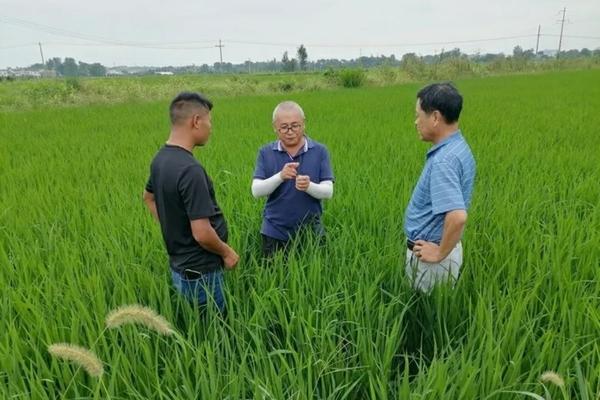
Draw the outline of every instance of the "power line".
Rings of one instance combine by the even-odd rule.
[[[432,45],[445,45],[475,43],[497,40],[504,40],[537,37],[537,34],[529,35],[509,36],[500,38],[496,38],[465,40],[449,42],[431,42],[392,44],[377,44],[373,43],[368,45],[362,44],[306,44],[306,47],[325,47],[338,48],[352,47],[362,49],[366,48],[423,46]],[[147,43],[143,46],[132,44],[88,43],[60,42],[45,42],[43,46],[88,47],[132,47],[148,49],[165,50],[192,50],[213,49],[219,45],[205,46],[188,46],[184,47],[185,44],[203,43],[205,42],[178,42],[179,46],[164,46]],[[226,42],[236,44],[268,46],[297,46],[297,43],[273,43],[230,40],[225,41],[221,40],[219,44],[224,48]],[[38,46],[38,42],[25,43],[5,46],[0,46],[0,50]],[[570,35],[563,35],[562,38],[573,39],[600,40],[600,36]],[[560,37],[560,34],[544,34],[540,33],[538,37]]]
[[[131,44],[132,45],[117,45],[102,43],[84,43],[62,42],[46,42],[43,44],[47,47],[57,46],[72,47],[130,47],[147,49],[154,50],[192,50],[213,49],[215,46],[194,46],[182,47],[184,46],[173,47],[159,46],[161,47],[153,46],[144,46],[142,47]],[[0,46],[0,50],[5,49],[10,49],[28,47],[38,46],[38,42],[33,42],[31,43],[27,43],[14,45],[4,46]]]
[[[374,43],[350,44],[331,44],[307,43],[305,47],[310,47],[317,48],[321,47],[332,48],[361,48],[402,47],[419,46],[442,45],[465,44],[492,41],[507,40],[535,37],[537,35],[521,35],[497,37],[478,39],[432,42],[397,43],[376,44]],[[267,42],[259,42],[235,40],[227,40],[228,43],[255,45],[268,46],[295,46],[299,43]]]
[[[92,42],[96,45],[131,47],[164,50],[193,50],[214,48],[208,44],[215,40],[197,41],[167,42],[143,42],[115,40],[110,38],[67,30],[12,17],[0,17],[0,22],[19,27],[42,32],[54,35],[78,39]],[[557,35],[541,34],[538,30],[538,35],[519,35],[461,40],[432,42],[396,43],[384,43],[380,44],[374,43],[347,44],[343,43],[307,43],[306,47],[321,48],[392,48],[418,46],[444,46],[519,39],[523,39],[537,36],[539,46],[539,36],[555,36]],[[297,46],[298,43],[250,41],[244,40],[225,40],[233,44],[286,47]],[[561,24],[561,34],[559,40],[559,52],[562,48],[562,38],[600,40],[600,37],[588,36],[571,36],[563,35],[566,9],[561,10],[563,14]],[[222,53],[223,41],[219,38],[219,45],[220,57],[222,63]],[[26,47],[26,45],[0,47],[2,49],[21,47]],[[93,44],[81,44],[65,44],[71,46],[85,46]]]
[[[600,40],[600,36],[591,36],[571,35],[562,35],[563,38],[578,39],[583,39]],[[556,37],[560,37],[560,35],[558,34],[543,34],[542,36]]]
[[[479,43],[483,42],[507,40],[531,38],[532,37],[537,37],[537,34],[530,34],[526,35],[519,35],[498,37],[477,39],[461,40],[437,42],[425,42],[403,43],[389,44],[391,43],[381,44],[372,43],[368,44],[328,44],[306,43],[306,47],[318,48],[318,47],[341,48],[357,48],[361,49],[366,48],[397,47],[424,46],[432,46]],[[298,45],[298,43],[272,42],[260,42],[237,40],[227,40],[227,43],[251,45],[289,47]],[[581,36],[563,35],[564,38],[589,39],[596,40],[600,40],[600,37],[588,36]],[[546,36],[550,37],[559,36],[555,34],[543,34],[539,33],[540,37]]]
[[[0,49],[10,49],[21,48],[26,47],[37,46],[37,43],[26,43],[28,44],[23,44],[4,46],[0,46]]]
[[[214,48],[209,44],[215,40],[197,41],[165,42],[147,42],[125,41],[116,40],[100,36],[87,34],[41,24],[17,18],[7,17],[0,17],[0,21],[7,24],[55,35],[73,38],[104,45],[143,48],[165,50],[193,50]],[[321,48],[373,48],[423,46],[437,46],[466,44],[486,42],[529,38],[533,36],[555,36],[557,35],[541,34],[538,31],[538,35],[518,35],[461,40],[433,42],[391,43],[384,43],[380,44],[374,43],[347,44],[343,43],[307,43],[306,47]],[[226,40],[226,42],[237,44],[284,47],[297,46],[299,43],[283,42],[270,42],[239,40]],[[566,8],[564,8],[559,45],[562,49],[562,37],[567,38],[600,40],[600,37],[588,36],[563,36]],[[222,63],[222,53],[223,41],[219,38],[219,44],[213,47],[220,47],[220,58]],[[84,46],[93,44],[66,44],[71,45]]]
[[[208,43],[213,41],[174,42],[168,43],[149,43],[141,42],[121,41],[94,35],[76,32],[37,23],[16,18],[0,17],[0,21],[7,24],[54,35],[72,38],[94,42],[117,46],[162,49],[182,49],[179,45],[188,45],[202,43]]]

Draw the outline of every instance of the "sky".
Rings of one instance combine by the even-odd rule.
[[[305,44],[309,60],[395,54],[399,59],[404,53],[434,54],[457,47],[466,53],[512,52],[513,47],[535,48],[538,25],[542,25],[539,50],[556,49],[558,45],[563,7],[567,8],[562,49],[600,48],[600,0],[509,0],[495,1],[473,0],[433,1],[374,0],[370,1],[338,0],[307,0],[290,2],[269,0],[233,1],[222,0],[209,2],[204,0],[169,2],[161,0],[107,0],[95,2],[68,0],[25,1],[21,0],[0,0],[0,68],[27,66],[41,61],[39,42],[46,60],[52,57],[71,57],[88,63],[99,62],[106,66],[172,66],[212,64],[219,61],[218,41],[222,40],[223,61],[236,63],[280,59],[285,50],[294,56],[298,45]]]

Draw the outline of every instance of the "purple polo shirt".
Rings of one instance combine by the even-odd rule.
[[[295,180],[285,180],[268,198],[264,209],[261,233],[267,236],[281,240],[288,240],[298,229],[304,223],[318,221],[322,213],[321,201],[304,192],[295,189]],[[266,179],[281,171],[286,163],[293,162],[300,163],[297,170],[299,175],[309,175],[311,182],[318,183],[328,180],[334,181],[328,150],[325,146],[305,136],[305,143],[303,148],[293,157],[288,154],[279,141],[272,142],[262,147],[258,154],[253,179]]]

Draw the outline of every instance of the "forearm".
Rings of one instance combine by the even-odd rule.
[[[465,210],[455,210],[447,213],[444,220],[444,226],[441,243],[439,247],[440,253],[443,257],[441,258],[446,258],[458,243],[460,241],[467,219],[467,214]]]
[[[205,228],[201,234],[195,236],[196,242],[204,249],[211,252],[219,255],[224,258],[229,248],[229,247],[226,243],[221,240],[212,226],[209,226]]]
[[[333,181],[323,181],[318,184],[311,181],[306,191],[309,195],[317,199],[328,199],[332,198],[333,194]]]
[[[267,179],[262,180],[260,179],[253,179],[251,190],[252,190],[252,195],[256,198],[267,196],[274,192],[281,184],[283,180],[280,175],[280,173],[276,173],[276,174]]]
[[[158,212],[157,213],[156,203],[153,194],[152,194],[148,192],[144,192],[143,198],[144,202],[149,210],[156,221],[159,221]]]

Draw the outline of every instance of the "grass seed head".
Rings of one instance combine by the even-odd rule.
[[[545,383],[551,383],[559,387],[563,387],[564,385],[564,381],[562,377],[560,375],[553,371],[546,371],[540,376],[540,380]]]
[[[51,355],[58,358],[73,362],[83,368],[90,376],[99,377],[103,374],[103,365],[100,359],[89,349],[68,343],[57,343],[49,346],[48,350]]]
[[[123,306],[110,312],[106,319],[106,324],[108,328],[113,329],[128,324],[140,324],[145,326],[150,329],[155,331],[160,334],[168,336],[173,334],[174,330],[166,319],[150,308],[134,304]]]

